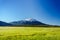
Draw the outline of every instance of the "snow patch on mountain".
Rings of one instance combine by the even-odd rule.
[[[30,18],[26,19],[24,20],[26,21],[36,21],[36,19]]]

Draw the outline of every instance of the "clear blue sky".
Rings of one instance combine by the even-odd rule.
[[[42,22],[47,24],[60,25],[60,1],[58,0],[0,0],[0,21],[3,21],[8,22],[21,20],[27,18],[33,18],[38,20]]]

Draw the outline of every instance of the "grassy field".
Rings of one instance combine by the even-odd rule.
[[[0,27],[0,40],[60,40],[60,28],[56,27],[55,28],[53,27]]]

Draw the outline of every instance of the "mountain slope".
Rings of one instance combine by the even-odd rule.
[[[40,22],[35,19],[30,18],[28,19],[17,21],[12,22],[9,24],[16,25],[46,25],[44,23]]]
[[[12,25],[12,24],[1,21],[0,22],[0,26],[8,26]]]

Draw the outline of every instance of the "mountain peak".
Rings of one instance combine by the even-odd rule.
[[[36,21],[36,19],[30,18],[24,20],[28,21]]]
[[[16,25],[45,25],[45,24],[37,20],[32,18],[27,18],[29,19],[26,19],[18,21],[11,22],[11,24]]]

